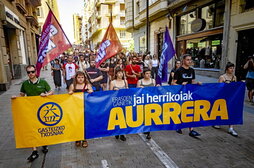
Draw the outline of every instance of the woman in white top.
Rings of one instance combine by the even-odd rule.
[[[149,53],[148,55],[145,56],[144,63],[144,68],[147,68],[151,69],[152,68],[152,64]]]
[[[86,68],[87,68],[85,63],[84,56],[82,55],[79,56],[79,61],[77,63],[79,67],[78,71],[84,72]]]
[[[157,74],[158,70],[159,61],[157,55],[154,55],[151,61],[152,71],[151,76],[152,74],[152,78],[155,78]]]
[[[137,84],[137,87],[143,88],[146,87],[152,87],[156,85],[156,83],[154,79],[152,78],[151,77],[151,70],[148,68],[144,68],[143,72],[143,76],[144,78],[139,80]],[[145,135],[146,133],[146,139],[151,139],[151,137],[150,132],[144,132]]]
[[[236,76],[234,75],[234,71],[235,65],[233,63],[229,62],[226,65],[225,71],[226,73],[220,76],[219,79],[219,83],[227,83],[236,82],[237,80]],[[228,133],[232,135],[233,136],[237,137],[238,136],[237,132],[233,129],[233,125],[229,125]],[[218,129],[221,127],[219,126],[215,125],[217,126],[213,126],[214,128]]]
[[[124,79],[124,74],[123,70],[119,67],[115,69],[115,78],[114,80],[110,82],[110,90],[117,90],[124,89],[128,89],[128,85],[127,80]],[[123,135],[116,135],[115,138],[118,139],[119,139],[120,136],[120,140],[125,141],[126,141],[126,137]]]

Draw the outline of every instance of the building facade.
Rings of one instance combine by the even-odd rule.
[[[162,51],[163,39],[163,34],[167,25],[172,38],[172,25],[173,23],[168,14],[168,4],[172,1],[166,0],[149,0],[149,41],[147,47],[146,36],[146,0],[139,0],[135,1],[131,0],[125,0],[126,8],[126,25],[127,31],[131,32],[133,36],[134,40],[134,51],[136,52],[143,53],[147,51],[147,49],[153,54],[160,55]]]
[[[12,79],[17,79],[25,76],[26,72],[24,67],[29,64],[34,64],[36,63],[39,39],[39,25],[37,20],[36,11],[37,7],[41,5],[41,0],[1,0],[0,5],[0,90],[6,90],[9,88]]]
[[[91,12],[87,22],[88,26],[87,25],[90,44],[91,49],[96,49],[100,43],[103,38],[104,35],[110,22],[111,16],[111,12],[112,14],[112,22],[120,41],[123,47],[124,48],[128,50],[133,42],[132,38],[131,37],[131,33],[126,32],[125,19],[125,5],[124,0],[94,0],[92,1],[88,0],[87,3],[87,10],[85,7],[85,12],[89,10],[89,8]]]
[[[247,62],[249,56],[253,56],[254,54],[254,1],[252,0],[232,0],[231,3],[230,21],[229,30],[229,37],[227,49],[227,56],[228,61],[230,61],[236,64],[236,75],[239,81],[240,80],[244,80],[246,75],[247,71],[243,69],[243,65]]]
[[[227,61],[227,56],[226,48],[228,41],[228,32],[227,28],[229,24],[230,20],[230,0],[205,0],[187,1],[177,0],[170,4],[169,8],[171,12],[170,14],[174,19],[174,29],[175,47],[178,58],[179,57],[184,54],[188,54],[192,55],[193,62],[193,66],[198,74],[208,76],[217,77],[224,72],[225,65]]]
[[[54,14],[58,21],[59,23],[60,21],[59,12],[58,7],[57,0],[41,0],[41,6],[37,7],[37,17],[39,25],[39,32],[41,33],[43,25],[47,17],[49,10],[49,6],[50,8]]]
[[[83,43],[82,34],[82,29],[83,31],[82,26],[83,26],[82,23],[82,18],[84,17],[80,16],[78,15],[80,14],[74,14],[73,17],[73,24],[74,38],[75,42],[74,40],[74,44],[78,44],[76,45]]]

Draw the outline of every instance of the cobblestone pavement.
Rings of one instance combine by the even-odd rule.
[[[153,143],[144,141],[140,135],[127,135],[127,141],[124,142],[111,137],[88,140],[89,145],[88,148],[76,148],[73,142],[49,146],[49,151],[45,156],[41,151],[39,158],[32,163],[27,163],[26,158],[31,154],[31,149],[16,149],[13,128],[10,97],[19,93],[19,89],[21,85],[22,80],[14,80],[10,89],[0,95],[0,157],[0,168],[90,168],[102,168],[106,167],[113,168],[161,168],[166,167],[163,158],[169,158],[180,168],[250,168],[254,167],[254,109],[254,105],[245,101],[244,112],[244,125],[234,126],[240,136],[236,138],[227,133],[227,125],[218,130],[211,127],[207,127],[195,128],[203,135],[199,138],[191,138],[188,134],[188,129],[183,129],[183,135],[178,134],[174,131],[166,131],[152,132],[152,137]],[[49,71],[42,71],[42,77],[46,79],[53,87],[53,82]],[[217,82],[217,79],[199,76],[197,76],[197,80],[204,82]],[[65,89],[54,92],[57,94],[65,93]],[[167,167],[171,167],[169,164]]]

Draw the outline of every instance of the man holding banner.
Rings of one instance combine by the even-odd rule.
[[[182,66],[176,70],[175,75],[174,73],[173,85],[178,85],[195,84],[201,84],[201,82],[195,82],[195,73],[194,69],[190,67],[192,64],[192,59],[190,55],[188,54],[182,56],[183,58],[182,62]],[[201,134],[197,133],[199,132],[193,130],[193,128],[189,128],[189,135],[192,137],[200,136]],[[175,131],[181,134],[182,134],[182,131],[183,130],[179,129]]]
[[[50,87],[48,83],[44,80],[36,77],[36,69],[34,65],[28,65],[26,68],[27,74],[29,79],[23,82],[20,91],[20,95],[18,95],[22,97],[27,96],[40,96],[45,97],[53,94],[53,92]],[[33,151],[32,154],[26,159],[30,162],[34,161],[35,159],[39,157],[39,155],[36,147],[33,147]],[[48,151],[48,147],[47,146],[43,146],[42,152],[45,153],[49,152]],[[12,96],[12,99],[16,98],[18,96]]]

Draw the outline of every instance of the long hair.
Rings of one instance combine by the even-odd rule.
[[[77,77],[80,76],[84,76],[84,81],[86,85],[89,83],[87,78],[84,72],[80,71],[77,71],[73,82],[74,90],[76,90],[77,82]]]
[[[123,74],[122,80],[123,79],[124,81],[124,77],[125,75],[123,69],[122,69],[119,67],[118,66],[115,70],[114,79],[117,79],[117,74],[118,72],[122,72]]]
[[[176,70],[177,69],[176,66],[177,62],[180,62],[181,65],[181,61],[177,59],[176,61],[175,59],[174,69]]]

